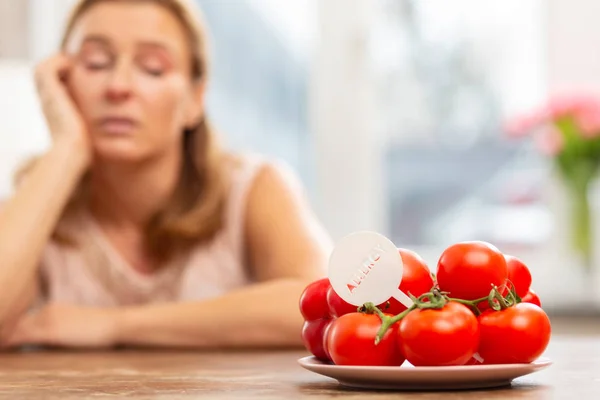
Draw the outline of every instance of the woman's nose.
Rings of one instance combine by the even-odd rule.
[[[132,93],[132,68],[124,62],[121,62],[116,64],[109,77],[106,93],[107,99],[112,102],[121,102],[130,98]]]

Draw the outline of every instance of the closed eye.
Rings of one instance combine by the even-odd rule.
[[[139,55],[138,59],[138,63],[143,71],[148,74],[155,77],[159,77],[163,75],[168,71],[170,64],[167,58],[159,53],[155,51],[146,51]]]
[[[97,49],[93,49],[95,50],[83,51],[80,57],[85,68],[89,70],[101,70],[110,67],[113,61],[113,57],[105,50]]]
[[[164,74],[164,70],[163,69],[147,67],[142,67],[143,70],[148,74],[155,77],[159,77],[163,75]]]

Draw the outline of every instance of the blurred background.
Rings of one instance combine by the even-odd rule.
[[[433,271],[440,253],[447,246],[461,240],[486,240],[505,252],[521,257],[532,270],[534,286],[550,313],[590,313],[600,311],[600,265],[586,271],[568,246],[568,203],[552,164],[529,139],[508,139],[502,128],[508,119],[541,105],[554,91],[600,90],[600,53],[594,51],[600,44],[599,3],[595,0],[507,0],[503,1],[457,0],[450,2],[391,0],[197,0],[210,27],[214,74],[209,89],[208,111],[230,147],[261,152],[287,161],[302,179],[314,208],[335,240],[353,231],[368,229],[384,233],[400,247],[412,248],[425,258]],[[49,139],[38,105],[32,79],[32,66],[55,51],[70,0],[0,0],[0,198],[10,194],[12,172],[22,160],[47,148]],[[593,206],[600,205],[595,188]],[[593,226],[600,226],[600,217],[594,217]]]

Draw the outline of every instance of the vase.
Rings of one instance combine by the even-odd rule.
[[[594,267],[595,250],[594,247],[594,218],[595,213],[592,210],[590,200],[591,195],[590,191],[594,183],[592,180],[579,183],[573,182],[564,182],[569,195],[570,221],[570,242],[573,250],[577,256],[579,265],[590,272]]]
[[[585,197],[575,198],[572,189],[560,173],[554,170],[543,189],[543,200],[549,211],[553,224],[553,228],[549,238],[529,255],[529,264],[533,278],[533,287],[539,294],[543,305],[553,312],[568,313],[586,313],[600,310],[600,267],[597,261],[597,253],[596,249],[600,248],[600,236],[593,233],[600,227],[600,181],[596,179],[590,183]],[[576,243],[583,243],[585,239],[590,253],[582,252]]]
[[[590,297],[596,305],[596,311],[600,311],[600,264],[598,256],[598,249],[600,249],[600,237],[597,233],[600,226],[600,179],[594,179],[591,184],[588,191],[589,214],[590,234],[590,238],[591,258],[586,270],[587,286],[588,293]]]

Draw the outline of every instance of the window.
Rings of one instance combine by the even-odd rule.
[[[543,99],[545,87],[542,20],[543,3],[539,1],[480,2],[473,0],[463,0],[446,3],[431,1],[381,1],[373,33],[377,70],[377,103],[382,121],[381,128],[386,139],[384,155],[385,186],[388,190],[388,232],[395,243],[411,246],[440,246],[460,240],[486,240],[499,246],[535,247],[548,237],[551,226],[550,215],[539,195],[549,171],[547,163],[529,144],[510,142],[503,137],[502,126],[508,116],[538,104]]]

